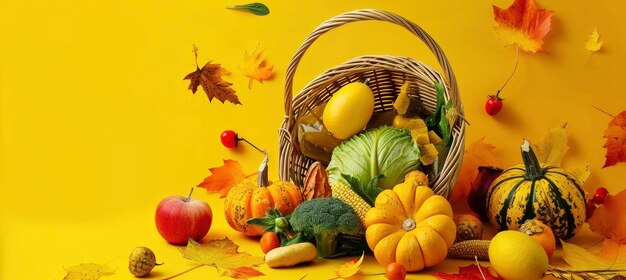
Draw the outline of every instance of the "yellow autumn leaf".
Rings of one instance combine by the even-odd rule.
[[[603,43],[604,42],[600,40],[600,36],[598,32],[597,33],[597,28],[594,28],[593,32],[590,34],[586,42],[585,43],[585,49],[593,53],[599,51],[602,47]]]
[[[104,276],[114,275],[114,269],[110,267],[102,265],[91,263],[85,263],[76,266],[70,267],[65,269],[67,273],[63,280],[97,280]]]
[[[626,244],[621,244],[614,241],[610,239],[604,239],[601,250],[598,254],[600,258],[611,265],[610,268],[613,270],[626,270]]]
[[[244,253],[238,252],[238,245],[234,243],[227,237],[222,239],[211,240],[202,244],[190,239],[189,240],[186,248],[180,249],[184,257],[202,264],[218,267],[220,269],[230,269],[245,266],[255,266],[263,263],[263,258]]]
[[[569,148],[567,144],[567,132],[565,128],[566,124],[562,125],[564,126],[550,129],[546,135],[540,143],[541,144],[533,144],[533,148],[539,161],[540,162],[546,165],[555,166],[560,166],[562,158],[565,154]]]
[[[574,244],[565,242],[566,241],[561,240],[563,251],[562,259],[573,268],[570,270],[606,270],[611,268],[611,264],[606,262],[598,256],[592,253],[586,249]]]
[[[581,168],[577,168],[572,170],[569,170],[569,173],[576,181],[582,188],[585,193],[585,197],[591,197],[595,191],[594,187],[590,185],[585,185],[585,183],[590,175],[590,171],[589,170],[590,165],[588,162],[588,164]]]
[[[257,47],[252,53],[244,52],[244,75],[249,78],[249,82],[248,86],[250,89],[254,79],[262,83],[263,81],[271,79],[273,75],[273,70],[274,66],[269,64],[266,59],[263,53],[263,48]]]
[[[335,271],[336,275],[341,278],[348,278],[354,275],[359,272],[361,264],[362,264],[364,257],[364,251],[361,256],[358,260],[355,258],[351,260],[336,268]]]

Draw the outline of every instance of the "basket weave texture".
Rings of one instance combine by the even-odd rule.
[[[446,85],[445,100],[450,100],[459,114],[463,115],[463,109],[455,76],[445,55],[439,46],[427,33],[414,23],[394,13],[371,9],[363,9],[341,14],[322,23],[306,38],[293,57],[287,69],[285,89],[285,117],[279,132],[279,175],[281,180],[290,180],[301,187],[308,168],[314,161],[302,154],[299,150],[296,129],[296,120],[318,105],[326,103],[338,89],[349,83],[369,78],[368,84],[375,96],[375,112],[382,112],[393,110],[393,103],[400,88],[405,81],[411,81],[409,95],[418,95],[426,108],[431,112],[435,110],[436,100],[435,83],[440,82]],[[347,23],[365,20],[375,20],[393,23],[403,27],[422,40],[435,55],[444,73],[445,79],[435,70],[427,65],[407,57],[383,55],[372,55],[356,57],[321,74],[309,83],[293,98],[293,79],[301,58],[314,41],[323,34]],[[452,127],[452,142],[451,147],[440,172],[435,178],[431,178],[431,188],[438,194],[448,197],[459,173],[464,147],[464,121],[457,120]]]

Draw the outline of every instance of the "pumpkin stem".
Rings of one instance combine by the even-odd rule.
[[[265,156],[258,170],[258,186],[261,187],[266,187],[269,185],[268,176],[268,161],[267,152],[265,152]]]
[[[411,218],[407,218],[403,223],[402,228],[407,232],[412,230],[415,229],[416,225],[415,220],[414,220]]]
[[[539,179],[544,175],[545,171],[541,166],[528,140],[524,139],[524,141],[521,146],[522,156],[526,171],[525,179],[531,180],[535,180]]]

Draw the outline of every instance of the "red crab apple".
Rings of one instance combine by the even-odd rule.
[[[204,201],[192,198],[193,187],[188,197],[185,197],[177,195],[168,197],[162,200],[157,207],[155,220],[157,229],[162,237],[171,244],[183,245],[187,243],[189,238],[199,241],[206,235],[210,228],[212,223],[212,212],[210,206]]]

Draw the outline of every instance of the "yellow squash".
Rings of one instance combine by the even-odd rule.
[[[393,262],[401,263],[409,271],[418,271],[424,268],[433,266],[441,262],[445,259],[448,249],[454,242],[456,235],[456,226],[452,218],[452,210],[450,204],[444,197],[437,195],[421,181],[416,180],[416,173],[406,175],[405,182],[397,185],[391,190],[385,190],[376,197],[375,207],[368,211],[365,218],[366,232],[366,238],[368,245],[373,252],[378,262],[385,266]]]
[[[363,130],[372,116],[374,111],[375,100],[371,89],[366,84],[359,82],[353,82],[344,86],[335,92],[325,107],[322,118],[324,125],[331,134],[336,138],[342,140],[347,139]]]

